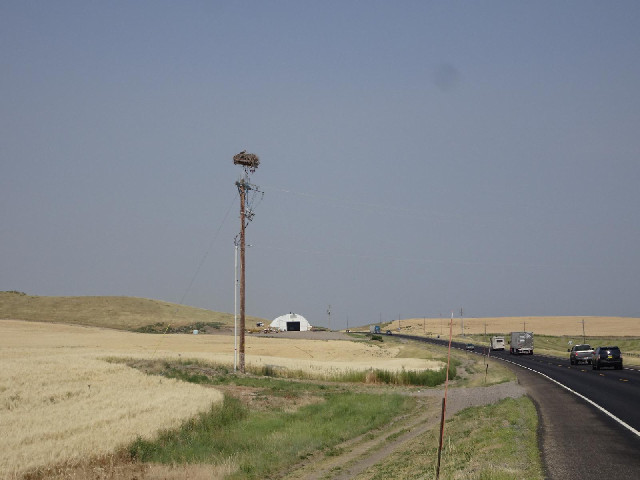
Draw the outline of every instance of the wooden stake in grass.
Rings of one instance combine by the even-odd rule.
[[[439,445],[438,452],[438,458],[436,474],[436,479],[439,479],[442,446],[444,433],[444,427],[446,412],[446,403],[448,387],[448,381],[451,351],[452,335],[453,315],[453,311],[451,314],[450,329],[450,333],[448,349],[447,366],[445,382],[445,391],[442,404],[441,424]]]

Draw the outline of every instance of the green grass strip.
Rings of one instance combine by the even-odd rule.
[[[467,408],[454,416],[446,422],[440,477],[444,479],[499,480],[516,479],[542,480],[544,476],[537,441],[537,414],[534,405],[528,397],[524,396],[517,399],[506,399],[488,406]],[[362,475],[362,479],[379,480],[391,478],[404,479],[414,478],[427,479],[435,479],[439,436],[439,426],[409,443],[403,449]]]
[[[248,366],[246,371],[252,374],[275,379],[287,379],[292,378],[306,380],[322,380],[336,382],[365,383],[375,383],[407,386],[411,385],[433,387],[444,383],[446,376],[446,366],[438,370],[407,370],[393,371],[380,369],[366,370],[353,370],[328,374],[312,374],[299,370],[290,370],[267,365],[258,367]],[[162,372],[158,372],[165,376],[193,383],[214,385],[230,383],[247,386],[262,385],[259,380],[234,374],[225,366],[205,363],[197,360],[190,360],[186,359],[178,361],[164,361]],[[449,368],[449,379],[454,379],[457,375],[457,366],[460,361],[452,361]],[[290,382],[286,382],[290,389]],[[203,367],[198,369],[192,367]]]
[[[305,406],[294,412],[277,411],[265,412],[251,411],[237,400],[227,396],[222,405],[213,407],[208,411],[189,421],[176,430],[162,432],[156,439],[150,441],[139,438],[128,448],[132,457],[145,462],[155,462],[167,464],[194,463],[220,464],[233,457],[240,469],[233,478],[263,478],[299,461],[315,451],[333,447],[341,442],[387,423],[394,417],[412,405],[412,400],[397,394],[369,394],[345,392],[326,395],[325,401]]]

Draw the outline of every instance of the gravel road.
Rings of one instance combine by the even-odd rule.
[[[505,398],[517,398],[526,394],[526,389],[516,382],[509,382],[485,387],[471,387],[449,388],[447,396],[447,418],[459,411],[465,408],[473,406],[481,406],[495,403]],[[427,396],[442,397],[443,393],[442,389],[420,391],[417,395],[422,396]]]

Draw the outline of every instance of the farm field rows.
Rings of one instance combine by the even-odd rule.
[[[0,371],[0,419],[4,434],[0,440],[0,470],[5,476],[0,478],[15,478],[22,472],[52,463],[106,453],[139,437],[148,438],[161,429],[175,427],[186,419],[222,400],[222,394],[217,390],[166,378],[148,376],[123,364],[104,361],[109,357],[152,359],[195,359],[233,365],[233,337],[226,335],[153,335],[82,326],[0,319],[0,360],[4,368]],[[248,336],[247,341],[247,364],[276,366],[320,372],[365,369],[378,366],[388,369],[440,369],[441,361],[410,358],[396,358],[398,347],[353,342],[274,339]]]
[[[462,323],[464,323],[464,334],[506,334],[512,331],[532,331],[536,333],[551,336],[564,336],[582,338],[583,333],[582,322],[584,320],[586,336],[595,336],[608,337],[623,336],[640,337],[640,318],[632,317],[574,316],[503,317],[463,318],[453,316],[453,334],[458,335],[462,333]],[[450,318],[425,318],[398,319],[389,322],[387,327],[395,331],[400,328],[403,333],[419,335],[448,335]]]
[[[211,335],[169,334],[149,334],[89,326],[18,320],[0,320],[0,360],[4,368],[0,373],[0,422],[8,433],[0,439],[0,479],[18,479],[22,473],[49,465],[108,454],[138,438],[151,439],[159,430],[176,428],[186,420],[222,402],[221,386],[194,384],[160,376],[148,375],[128,366],[137,359],[143,362],[182,362],[188,359],[233,368],[234,336],[221,332]],[[332,340],[329,334],[312,332],[298,337],[251,335],[246,336],[246,366],[303,371],[316,378],[357,370],[437,370],[443,367],[441,352],[429,353],[394,336],[383,336],[383,342],[362,341],[366,336],[355,336],[354,341]],[[485,328],[500,333],[526,328],[535,332],[539,347],[561,351],[569,331],[582,330],[582,317],[515,317],[488,319],[465,319],[465,337],[481,344]],[[636,335],[639,319],[584,317],[588,333],[607,335]],[[383,328],[413,335],[438,335],[441,319],[417,319],[394,321]],[[456,380],[459,387],[485,384],[487,375],[467,374]],[[460,319],[454,319],[453,333],[459,338]],[[442,319],[443,335],[448,335],[448,319]],[[629,340],[629,348],[635,348],[637,341]],[[463,371],[471,372],[475,367],[466,367]],[[128,361],[106,361],[120,358]]]
[[[525,330],[534,332],[535,353],[569,359],[567,350],[573,344],[589,342],[593,347],[603,345],[618,345],[623,352],[625,365],[640,366],[640,318],[628,317],[565,316],[560,317],[508,317],[470,318],[464,319],[464,328],[465,336],[462,336],[462,319],[453,317],[452,330],[454,340],[461,342],[469,341],[481,345],[487,345],[490,335],[503,335],[508,343],[508,332]],[[409,335],[434,337],[440,335],[448,338],[450,318],[415,318],[391,322],[384,327],[396,332]],[[583,338],[583,320],[585,329]]]

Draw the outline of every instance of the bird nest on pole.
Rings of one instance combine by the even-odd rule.
[[[241,165],[247,170],[252,172],[256,170],[260,162],[258,156],[254,154],[248,153],[245,152],[247,151],[243,151],[233,156],[233,161],[235,165]]]

